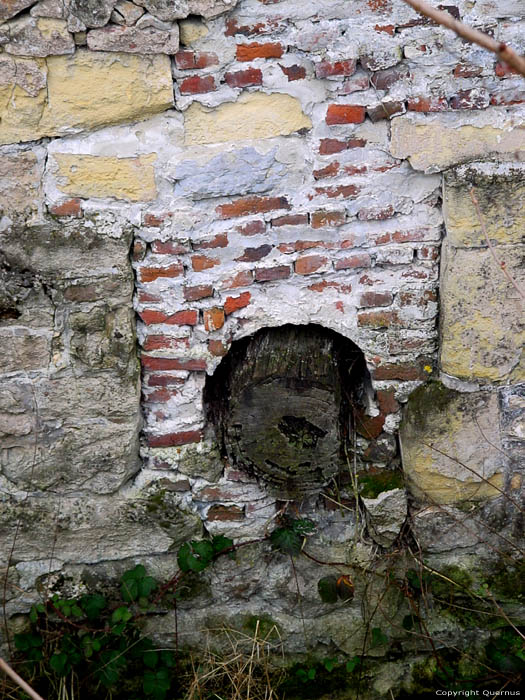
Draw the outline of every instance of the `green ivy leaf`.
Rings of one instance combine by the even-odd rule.
[[[168,669],[161,669],[155,672],[151,671],[144,673],[143,688],[146,695],[152,696],[154,700],[164,700],[171,685]]]
[[[317,584],[319,596],[323,602],[332,604],[337,602],[338,597],[337,590],[337,577],[334,575],[330,575],[320,579]]]
[[[111,619],[114,623],[122,622],[125,623],[132,618],[132,614],[130,610],[125,606],[121,606],[113,611]]]
[[[81,598],[80,601],[81,606],[89,620],[94,620],[98,618],[102,610],[104,610],[106,606],[106,601],[105,597],[99,594],[95,594],[91,595],[86,595]]]
[[[323,664],[325,668],[328,672],[330,672],[334,669],[337,662],[337,659],[333,658],[327,658],[323,660]]]
[[[126,602],[132,602],[138,598],[139,594],[139,582],[134,579],[129,579],[122,582],[120,589],[122,598]]]
[[[409,631],[412,630],[417,619],[414,615],[410,614],[409,614],[405,616],[404,617],[402,621],[402,626],[405,630]]]
[[[286,554],[293,555],[299,554],[302,546],[302,539],[300,535],[292,529],[284,528],[278,528],[271,533],[270,540],[273,548]]]
[[[153,669],[157,666],[159,658],[157,652],[153,650],[149,650],[144,653],[142,658],[145,665],[149,668]]]
[[[298,535],[303,536],[307,536],[313,533],[315,529],[315,523],[308,519],[299,519],[292,521],[291,527]]]
[[[33,648],[38,648],[43,646],[43,640],[41,636],[36,634],[30,633],[22,633],[20,634],[15,634],[14,638],[15,646],[19,651],[28,651]]]
[[[139,596],[147,598],[150,594],[152,592],[157,589],[157,582],[154,578],[150,576],[146,576],[138,582],[138,590]]]
[[[146,570],[143,565],[139,564],[132,569],[128,570],[122,575],[121,580],[123,582],[133,581],[133,580],[137,581],[143,579],[146,575]]]
[[[345,667],[347,672],[351,673],[355,670],[358,665],[360,661],[360,657],[359,656],[355,656],[348,660]]]
[[[203,570],[211,563],[214,553],[212,544],[207,540],[193,541],[189,543],[184,543],[178,550],[177,558],[179,566],[183,572],[191,571],[198,572]]]
[[[52,669],[56,673],[60,676],[65,676],[71,671],[71,666],[68,655],[64,652],[56,652],[50,657],[49,664]]]
[[[371,644],[371,648],[376,648],[374,647],[382,646],[388,643],[388,637],[384,634],[380,628],[376,627],[372,629]]]
[[[212,538],[211,543],[215,554],[218,554],[230,548],[234,545],[233,540],[223,535],[217,535]]]

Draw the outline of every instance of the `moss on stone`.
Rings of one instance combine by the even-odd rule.
[[[402,472],[398,470],[389,470],[385,469],[376,473],[364,472],[358,475],[359,493],[364,498],[376,498],[380,493],[400,488],[404,488],[404,481]]]
[[[446,387],[441,382],[433,380],[419,387],[411,394],[407,404],[407,409],[404,421],[411,424],[419,431],[423,433],[427,427],[427,415],[433,416],[440,413],[444,413],[450,401],[456,396],[456,392]]]

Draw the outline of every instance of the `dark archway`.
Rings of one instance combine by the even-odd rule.
[[[262,329],[252,336],[236,341],[213,375],[207,378],[204,396],[209,419],[213,422],[221,449],[232,464],[263,480],[270,490],[281,496],[290,498],[318,490],[345,467],[352,434],[355,409],[362,412],[372,392],[370,378],[362,351],[351,341],[330,330],[312,324],[305,326],[284,325],[280,327]]]

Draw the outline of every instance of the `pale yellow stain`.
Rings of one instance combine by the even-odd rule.
[[[67,23],[63,20],[51,18],[42,18],[37,19],[37,26],[39,31],[44,38],[50,40],[54,39],[58,36],[69,41],[70,35],[67,29]]]
[[[179,21],[180,41],[184,46],[189,46],[200,39],[207,35],[209,32],[208,28],[200,20],[188,19],[183,19]]]
[[[132,202],[143,201],[150,201],[156,198],[157,193],[156,189],[153,164],[156,159],[156,154],[150,154],[134,158],[122,158],[58,153],[53,156],[58,166],[57,187],[66,194],[80,197],[113,198]]]
[[[310,129],[312,125],[311,120],[303,113],[300,103],[296,98],[282,94],[253,93],[243,95],[234,103],[224,103],[211,111],[194,102],[185,112],[185,121],[186,141],[187,145],[270,138],[275,136],[291,134],[301,129]]]

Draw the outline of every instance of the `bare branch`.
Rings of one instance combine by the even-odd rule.
[[[34,700],[43,700],[43,698],[26,683],[9,665],[5,660],[0,657],[0,669],[4,671],[26,694]]]
[[[504,43],[498,42],[488,35],[475,29],[452,17],[449,13],[435,9],[422,0],[402,0],[407,4],[421,14],[431,19],[440,25],[450,29],[463,39],[476,44],[496,54],[498,58],[510,66],[518,73],[525,77],[525,58],[518,54]]]

